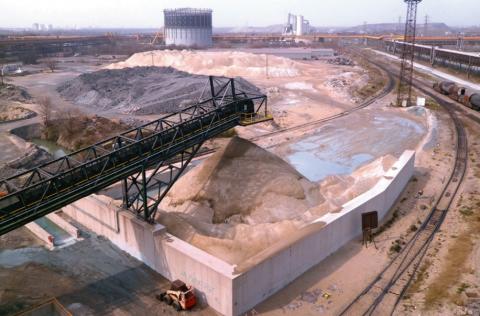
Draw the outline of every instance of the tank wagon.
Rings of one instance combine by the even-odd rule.
[[[455,83],[450,81],[444,81],[440,82],[433,83],[433,89],[464,105],[476,111],[480,111],[480,92],[473,90],[465,88],[466,87],[459,86]]]

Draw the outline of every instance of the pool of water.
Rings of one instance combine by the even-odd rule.
[[[36,138],[31,140],[30,141],[46,151],[53,155],[55,159],[62,157],[70,153],[70,151],[60,146],[56,143],[55,142]]]
[[[319,181],[332,174],[339,175],[351,173],[361,165],[372,160],[374,157],[366,153],[354,155],[351,159],[342,158],[335,161],[326,159],[314,152],[308,151],[301,151],[293,154],[288,157],[289,162],[302,174],[312,181]]]
[[[316,130],[310,135],[295,143],[289,145],[286,160],[308,179],[312,181],[320,181],[330,175],[340,175],[349,174],[358,168],[382,156],[390,154],[398,157],[405,149],[414,148],[426,132],[426,128],[419,122],[404,117],[385,113],[371,117],[365,122],[361,119],[355,123],[349,123],[347,127],[346,120],[341,120],[324,126]]]
[[[74,238],[71,236],[65,231],[53,222],[48,218],[47,217],[43,217],[36,220],[35,219],[35,223],[36,223],[55,238],[55,246],[60,246],[72,240]]]

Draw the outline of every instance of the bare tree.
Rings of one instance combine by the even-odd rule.
[[[52,59],[46,59],[44,63],[45,63],[45,65],[49,68],[52,73],[53,73],[55,69],[57,69],[58,62],[56,60]]]
[[[59,112],[59,117],[60,125],[62,128],[67,134],[68,135],[72,135],[79,131],[76,129],[78,128],[79,122],[81,119],[81,114],[79,110],[77,109],[64,109]]]
[[[40,116],[42,120],[44,127],[48,127],[50,125],[53,118],[53,108],[50,97],[45,96],[40,98],[38,103],[40,107],[38,113]]]

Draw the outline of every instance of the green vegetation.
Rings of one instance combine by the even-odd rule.
[[[436,111],[440,110],[441,108],[441,107],[437,102],[430,98],[427,98],[426,101],[425,107],[431,110]]]
[[[393,213],[391,218],[378,228],[374,234],[374,236],[378,236],[379,235],[392,226],[394,222],[398,219],[399,215],[399,210],[397,207]]]
[[[408,290],[407,295],[404,297],[406,298],[410,297],[412,293],[414,293],[418,292],[425,281],[428,277],[429,276],[428,269],[431,267],[432,263],[429,259],[425,259],[421,267],[418,269],[416,277],[412,284]]]
[[[390,252],[396,252],[396,253],[400,252],[402,248],[400,244],[396,241],[395,241],[390,248]]]
[[[359,65],[368,72],[369,78],[367,84],[358,90],[354,91],[354,95],[362,100],[365,100],[375,95],[384,87],[387,80],[386,76],[383,73],[380,69],[374,66],[369,62],[363,58],[354,58]]]
[[[428,287],[425,294],[425,308],[430,309],[439,303],[447,299],[458,305],[463,305],[463,300],[460,295],[469,286],[464,283],[459,283],[463,274],[466,272],[466,263],[473,250],[474,242],[478,237],[478,233],[480,230],[480,216],[475,211],[478,206],[480,201],[477,197],[473,198],[473,196],[478,196],[478,192],[471,195],[469,200],[465,202],[463,198],[460,198],[458,212],[462,214],[467,228],[456,236],[452,241],[447,252],[444,263],[439,273]],[[457,288],[455,292],[450,291],[456,286]]]

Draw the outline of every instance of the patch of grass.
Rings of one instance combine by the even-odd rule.
[[[435,101],[433,99],[427,98],[426,100],[425,107],[431,110],[436,111],[440,110],[441,108],[441,106]]]
[[[432,307],[437,303],[449,297],[450,295],[448,289],[457,282],[459,277],[462,273],[465,262],[472,251],[473,245],[469,233],[463,233],[456,238],[454,243],[449,247],[446,261],[442,270],[432,283],[427,289],[425,295],[425,306],[427,309]]]
[[[473,211],[471,207],[463,206],[462,206],[459,211],[463,216],[471,216],[473,213]]]
[[[113,120],[97,116],[89,116],[79,113],[62,113],[63,117],[54,120],[48,121],[43,131],[43,138],[55,142],[64,147],[70,150],[77,150],[93,144],[106,138],[127,130],[129,126],[117,120]],[[133,138],[133,135],[128,135]]]
[[[444,300],[448,299],[458,305],[462,305],[462,300],[458,293],[452,293],[451,289],[458,283],[464,273],[466,273],[465,264],[472,253],[476,236],[480,230],[480,221],[475,221],[465,218],[468,228],[459,234],[453,239],[451,244],[445,257],[444,263],[441,270],[426,290],[425,297],[425,308],[430,309]],[[459,210],[462,214],[465,213],[470,215],[474,213],[471,207],[463,205]],[[464,291],[464,286],[460,285],[459,290]],[[472,201],[473,204],[478,201]]]
[[[377,68],[373,66],[368,62],[362,58],[362,59],[357,60],[357,63],[364,69],[368,72],[368,76],[369,78],[367,84],[358,90],[354,91],[354,95],[362,100],[365,100],[377,94],[384,86],[387,79],[383,73]]]
[[[466,283],[461,283],[461,285],[457,288],[456,292],[457,294],[461,294],[463,292],[468,288],[471,286]]]
[[[418,270],[415,279],[409,289],[407,295],[410,296],[410,295],[419,291],[421,286],[428,277],[429,276],[428,269],[431,267],[432,263],[429,259],[425,259],[423,264]]]
[[[394,222],[398,219],[399,215],[399,210],[397,207],[393,213],[391,218],[387,221],[381,226],[377,229],[377,231],[372,235],[377,236],[379,235],[392,226]]]
[[[400,252],[402,248],[401,246],[398,242],[394,242],[390,248],[390,252],[396,252],[396,253]]]

